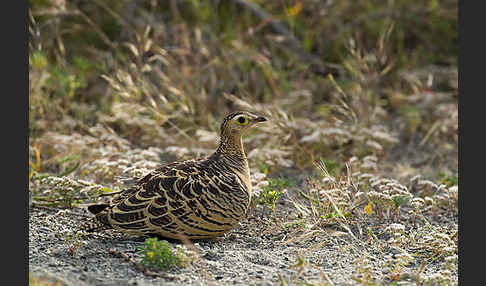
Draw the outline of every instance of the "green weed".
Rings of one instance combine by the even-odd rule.
[[[449,187],[453,186],[458,185],[458,177],[456,176],[451,175],[447,175],[443,173],[440,173],[439,175],[440,179],[440,182],[448,187]]]
[[[273,213],[275,210],[276,202],[280,196],[284,194],[286,188],[290,187],[293,184],[288,180],[280,178],[275,179],[271,178],[268,178],[268,185],[263,187],[263,191],[261,195],[261,199],[264,204],[269,207],[272,211]]]
[[[176,251],[173,250],[170,245],[166,240],[159,241],[156,237],[146,239],[146,240],[143,246],[138,248],[142,257],[142,264],[151,269],[158,270],[169,270],[184,267],[187,260],[186,255],[179,249]]]

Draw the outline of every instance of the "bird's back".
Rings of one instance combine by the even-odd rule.
[[[219,156],[213,156],[204,159],[176,162],[162,167],[150,173],[140,180],[131,188],[127,189],[113,197],[109,204],[92,205],[87,209],[96,215],[96,219],[101,223],[101,227],[109,227],[126,232],[140,234],[155,233],[170,238],[181,238],[181,234],[191,239],[198,238],[207,238],[219,236],[232,229],[245,216],[250,200],[249,174],[246,159],[241,168],[236,168]]]

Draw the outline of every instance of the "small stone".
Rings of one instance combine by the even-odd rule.
[[[209,251],[202,257],[208,260],[215,261],[219,260],[221,259],[221,255],[219,255],[216,253],[212,251]]]

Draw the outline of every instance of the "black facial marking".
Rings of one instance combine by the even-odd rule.
[[[240,111],[235,112],[231,113],[225,117],[221,125],[221,133],[223,132],[224,128],[224,127],[228,121],[229,121],[235,117],[239,115],[244,114],[244,112]]]

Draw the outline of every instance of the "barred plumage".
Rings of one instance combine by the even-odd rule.
[[[243,148],[241,135],[249,128],[259,122],[265,122],[266,118],[247,112],[242,111],[232,113],[225,117],[221,126],[220,146],[210,157],[171,163],[153,171],[137,182],[134,186],[115,195],[108,204],[97,204],[88,206],[88,210],[95,215],[96,222],[86,229],[92,231],[110,228],[129,233],[140,234],[154,233],[169,238],[180,239],[184,236],[190,239],[210,238],[220,236],[235,227],[245,216],[251,197],[251,188],[249,168]]]

